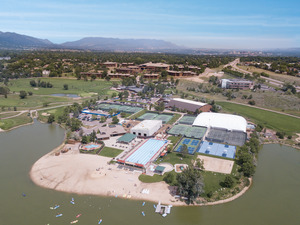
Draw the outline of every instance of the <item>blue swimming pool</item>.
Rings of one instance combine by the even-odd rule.
[[[149,139],[140,147],[132,154],[128,157],[125,161],[132,163],[136,163],[145,166],[155,155],[167,142],[168,141],[163,140]]]

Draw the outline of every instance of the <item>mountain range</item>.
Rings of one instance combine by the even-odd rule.
[[[41,39],[25,35],[9,32],[0,32],[0,49],[69,49],[92,50],[117,51],[152,51],[169,50],[180,49],[180,47],[172,43],[163,40],[147,39],[122,39],[114,38],[92,37],[88,37],[75,41],[71,42],[67,42],[60,44],[55,44],[46,39]]]
[[[56,44],[46,39],[41,39],[25,35],[23,35],[11,32],[0,32],[0,49],[22,50],[23,49],[27,50],[38,49],[50,49],[59,50],[63,49],[72,50],[82,50],[122,52],[151,52],[174,53],[201,55],[232,55],[232,52],[238,49],[220,49],[190,48],[182,47],[167,41],[152,39],[123,39],[115,38],[93,37],[86,37],[76,41],[67,42],[60,44]],[[300,48],[285,48],[279,49],[267,49],[263,50],[263,55],[284,56],[295,56],[300,57]],[[261,55],[261,50],[241,50],[247,55]]]

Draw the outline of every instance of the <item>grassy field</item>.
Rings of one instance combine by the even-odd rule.
[[[19,79],[10,81],[8,87],[11,92],[18,92],[21,90],[30,91],[37,95],[46,95],[62,93],[63,94],[75,94],[85,96],[90,96],[94,93],[101,94],[106,94],[109,89],[112,85],[112,82],[103,80],[87,81],[73,79],[59,78],[35,78],[36,82],[39,79],[46,82],[50,82],[53,86],[52,88],[40,88],[42,87],[37,88],[31,87],[29,83],[33,78],[28,79]],[[63,87],[64,84],[68,84],[68,90],[64,90]]]
[[[0,119],[12,116],[19,114],[19,112],[8,112],[6,113],[1,113],[0,115]]]
[[[180,117],[182,115],[175,113],[174,112],[174,116],[171,118],[172,119],[168,121],[167,124],[172,124],[176,122]]]
[[[179,136],[171,136],[167,138],[168,141],[169,139],[174,146],[178,141],[179,141],[181,137]]]
[[[107,157],[109,157],[113,158],[119,155],[123,150],[121,150],[109,147],[104,147],[99,154],[99,155]]]
[[[0,120],[0,128],[4,130],[7,130],[12,128],[18,126],[32,122],[32,121],[31,117],[27,116],[27,113],[24,113],[19,116],[10,119],[6,119]]]
[[[223,182],[225,178],[226,174],[218,173],[207,171],[203,171],[202,174],[204,180],[205,186],[204,185],[205,194],[209,193],[210,192],[214,192],[221,188],[220,182]]]
[[[160,162],[160,163],[165,162],[173,164],[171,165],[180,164],[190,164],[192,159],[196,159],[197,156],[195,155],[188,155],[182,156],[182,154],[173,152],[172,152],[170,153],[169,153],[165,156],[164,156]]]
[[[226,102],[218,102],[217,104],[222,106],[223,110],[224,111],[229,112],[236,113],[247,118],[256,123],[260,123],[269,128],[278,131],[282,131],[286,133],[287,134],[292,134],[298,132],[300,132],[300,119],[280,114],[259,109],[237,104]]]
[[[18,110],[32,108],[39,107],[43,106],[43,103],[56,103],[67,102],[71,100],[66,98],[60,97],[55,97],[43,95],[36,95],[28,96],[24,99],[20,99],[19,95],[17,94],[11,94],[7,96],[9,97],[8,98],[4,98],[4,96],[0,96],[0,107],[4,106],[7,110],[8,107],[12,107],[16,106]]]
[[[64,109],[66,107],[59,107],[57,108],[51,109],[38,111],[39,115],[39,120],[44,121],[42,122],[47,122],[48,118],[48,116],[43,116],[42,114],[44,113],[53,114],[55,118],[56,121],[58,117],[59,116],[63,115]]]
[[[246,70],[250,72],[256,72],[260,73],[264,72],[270,75],[270,78],[272,78],[280,81],[293,83],[294,81],[299,87],[300,83],[300,79],[296,77],[288,75],[280,74],[270,71],[254,67],[255,66],[237,66],[240,68]]]

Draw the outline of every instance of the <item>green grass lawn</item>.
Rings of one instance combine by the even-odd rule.
[[[107,157],[109,157],[113,158],[117,156],[122,152],[124,151],[122,150],[121,150],[109,147],[104,147],[99,154],[99,155]]]
[[[168,141],[169,139],[174,146],[178,141],[179,141],[181,137],[179,136],[171,136],[167,138]]]
[[[182,156],[182,154],[173,152],[169,153],[160,160],[159,158],[158,161],[160,163],[165,162],[169,163],[173,165],[178,164],[190,164],[192,159],[196,159],[197,156],[195,155],[186,155]]]
[[[32,121],[31,117],[27,116],[27,113],[24,113],[19,116],[9,119],[4,119],[0,120],[0,128],[4,130],[7,130],[12,128],[18,126],[32,122]]]
[[[168,124],[172,124],[176,122],[180,117],[182,115],[175,113],[174,113],[173,117],[166,123]]]
[[[131,115],[133,116],[128,117],[128,119],[135,119],[141,116],[147,112],[147,111],[148,110],[144,109],[140,111],[135,114]]]
[[[43,121],[43,122],[47,122],[48,118],[48,116],[43,116],[42,113],[44,113],[53,114],[55,118],[56,122],[57,120],[57,118],[62,115],[63,115],[65,107],[64,105],[64,107],[60,107],[52,109],[38,111],[39,115],[39,119]]]
[[[37,95],[45,95],[62,93],[63,94],[76,94],[85,96],[89,96],[95,93],[102,94],[106,94],[109,89],[112,85],[112,82],[104,80],[86,81],[73,79],[59,78],[35,78],[36,82],[39,79],[46,82],[50,82],[53,86],[52,88],[46,88],[36,87],[38,88],[31,87],[29,83],[33,78],[27,79],[18,79],[10,81],[8,87],[11,92],[18,92],[21,90],[30,91]],[[63,87],[64,84],[68,84],[68,90],[64,90]]]
[[[6,113],[1,113],[0,115],[0,119],[12,116],[19,114],[19,112],[8,112]]]
[[[218,173],[207,171],[203,171],[202,174],[205,185],[204,187],[205,193],[204,193],[205,195],[210,192],[214,192],[223,187],[220,184],[220,182],[223,182],[226,176],[226,174]]]
[[[256,123],[264,124],[264,126],[277,131],[282,131],[286,133],[287,134],[292,134],[298,132],[300,132],[300,119],[280,114],[273,112],[266,111],[264,110],[236,104],[227,102],[217,102],[218,105],[222,106],[224,112],[225,111],[240,114],[240,115],[250,119],[252,121]]]
[[[67,102],[68,100],[67,98],[47,96],[45,94],[44,96],[40,95],[36,95],[28,96],[24,99],[20,99],[19,95],[17,94],[11,94],[6,98],[5,98],[2,96],[0,96],[0,104],[1,108],[3,105],[6,109],[6,111],[8,107],[12,107],[11,108],[15,106],[17,107],[17,110],[27,109],[29,108],[40,107],[44,104],[42,103],[52,103]]]

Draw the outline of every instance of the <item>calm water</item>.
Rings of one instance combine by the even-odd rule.
[[[118,224],[127,225],[144,224],[155,225],[159,224],[186,225],[192,224],[215,225],[221,224],[230,225],[268,225],[299,224],[300,218],[299,208],[300,198],[300,174],[300,151],[279,145],[266,145],[259,154],[259,164],[254,179],[254,184],[248,192],[240,198],[232,202],[223,205],[202,207],[174,207],[170,215],[164,218],[154,212],[153,203],[148,202],[142,207],[143,202],[93,196],[69,194],[41,188],[33,184],[28,175],[32,164],[39,158],[63,142],[64,130],[54,125],[42,124],[36,121],[35,124],[19,128],[6,133],[0,133],[0,176],[1,180],[0,191],[0,225],[28,225],[49,224],[53,225],[68,224],[75,219],[76,214],[82,213],[77,224],[97,224],[98,219],[103,218],[102,224]],[[49,207],[57,204],[62,205],[56,210],[50,210]],[[63,213],[63,217],[55,218],[56,213]],[[75,200],[75,206],[69,202],[73,196]],[[141,216],[141,211],[145,211],[146,217]],[[21,196],[24,191],[26,197]]]
[[[76,98],[81,97],[76,94],[51,94],[51,96],[62,97]]]

